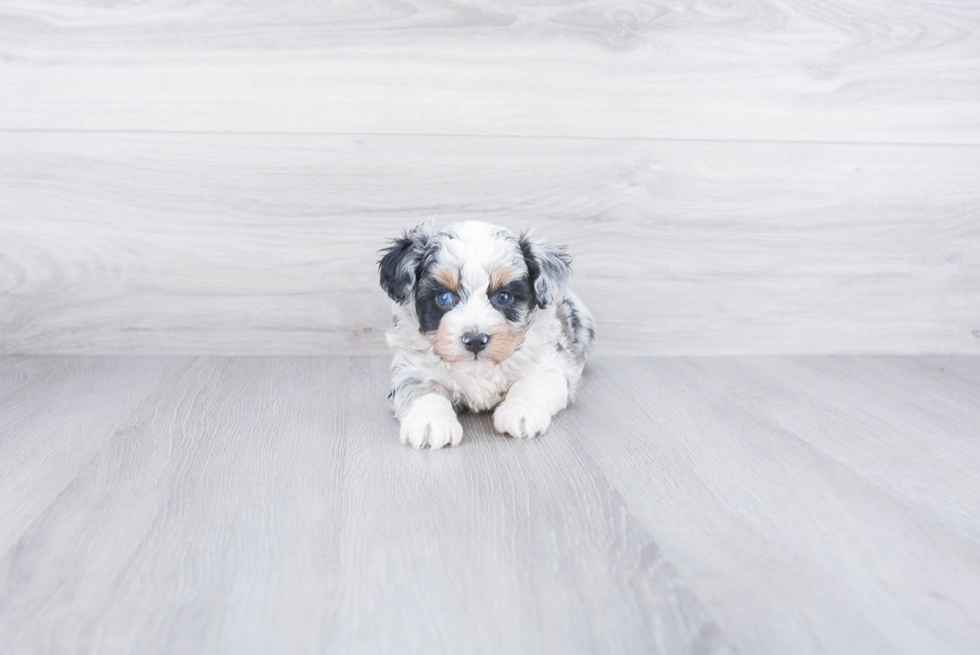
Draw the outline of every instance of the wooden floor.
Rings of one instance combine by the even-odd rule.
[[[400,445],[385,401],[387,358],[8,357],[0,359],[0,652],[5,653],[576,653],[970,653],[980,647],[980,357],[599,358],[589,367],[580,397],[543,438],[522,442],[494,435],[486,416],[466,416],[464,442],[456,450],[416,452]]]

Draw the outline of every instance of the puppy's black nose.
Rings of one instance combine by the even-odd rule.
[[[484,333],[469,332],[464,334],[461,339],[466,349],[476,354],[485,348],[489,340],[489,336]]]

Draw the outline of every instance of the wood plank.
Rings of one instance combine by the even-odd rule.
[[[105,653],[384,652],[561,652],[732,653],[726,641],[646,533],[637,530],[624,502],[576,446],[560,438],[521,443],[492,434],[486,417],[463,417],[468,434],[461,448],[420,453],[398,444],[397,428],[386,403],[388,358],[207,358],[175,361],[183,375],[157,388],[155,396],[119,419],[121,428],[11,548],[0,555],[0,648],[4,653],[95,652]],[[49,405],[26,405],[17,412],[49,417]],[[106,379],[130,380],[133,371],[122,367]]]
[[[776,358],[753,359],[749,365],[754,384],[748,390],[743,383],[733,398],[747,399],[770,419],[914,507],[930,511],[949,528],[980,543],[980,487],[975,483],[980,466],[977,419],[980,415],[980,391],[950,375],[928,375],[917,366],[911,369],[908,358],[862,357],[858,367],[851,358],[820,358],[788,361]],[[854,389],[877,400],[873,414],[853,396]],[[956,369],[980,374],[980,368],[972,358]]]
[[[463,4],[380,2],[246,4],[229,8],[198,1],[167,5],[46,2],[6,2],[0,10],[0,129],[35,129],[440,134],[791,140],[980,144],[980,4],[974,0],[953,3],[915,0],[898,4],[833,0],[816,4],[777,0],[719,3],[657,1],[551,3],[520,7],[482,0]]]
[[[914,361],[920,364],[920,375],[931,377],[949,377],[966,384],[960,386],[965,389],[974,389],[976,393],[980,394],[980,373],[971,366],[972,358],[967,356],[944,355],[940,356],[916,358]]]
[[[335,623],[314,610],[329,601],[336,563],[338,514],[343,497],[335,455],[345,444],[344,406],[324,400],[327,389],[337,393],[349,371],[346,365],[326,366],[312,360],[177,360],[184,374],[159,387],[154,396],[119,419],[119,429],[0,561],[2,605],[0,645],[5,653],[92,651],[108,653],[237,652],[259,649],[266,638],[287,652],[310,652]],[[19,408],[34,413],[45,413],[45,405]],[[114,376],[121,382],[131,377],[123,368]]]
[[[980,168],[980,148],[965,147],[378,136],[0,133],[0,354],[198,353],[235,354],[382,353],[389,306],[375,279],[376,251],[403,228],[432,218],[437,225],[476,218],[519,228],[537,226],[542,236],[568,244],[575,259],[574,287],[597,315],[600,354],[980,353],[980,193],[973,177]]]
[[[166,384],[179,374],[179,367],[170,361],[150,358],[115,358],[83,359],[2,357],[0,361],[0,507],[4,508],[0,527],[0,553],[5,553],[59,496],[106,442],[123,434],[121,423],[128,413],[152,397],[161,384]]]
[[[728,643],[648,535],[638,531],[616,490],[608,486],[598,467],[573,444],[564,439],[515,441],[494,433],[488,416],[463,416],[464,444],[452,450],[421,453],[397,445],[396,426],[386,407],[388,357],[371,359],[351,381],[353,435],[346,489],[350,490],[340,586],[346,593],[341,602],[342,637],[332,652],[374,651],[383,652],[582,652],[729,653]],[[430,619],[420,623],[405,607]],[[360,590],[383,590],[383,599]]]
[[[492,434],[487,416],[464,416],[466,439],[456,450],[420,453],[400,446],[385,400],[387,358],[0,358],[0,462],[18,447],[35,453],[17,464],[34,485],[0,483],[0,649],[5,653],[96,652],[481,652],[729,652],[728,639],[739,652],[968,653],[980,636],[980,551],[967,508],[976,492],[967,471],[980,459],[977,439],[979,358],[949,357],[947,372],[935,368],[936,358],[599,358],[591,364],[577,402],[539,439],[521,443]],[[49,474],[63,466],[52,454],[69,424],[100,443],[64,485]],[[38,515],[9,541],[20,507],[8,494],[24,487],[46,501]],[[108,439],[95,414],[114,427]]]
[[[922,375],[920,365],[907,357],[879,366],[877,359],[852,357],[835,359],[686,358],[682,359],[599,358],[589,367],[578,402],[558,418],[556,428],[598,461],[603,472],[741,652],[960,653],[973,651],[980,638],[980,547],[975,537],[948,518],[959,517],[975,493],[975,477],[963,473],[980,459],[975,427],[980,413],[974,399],[948,397],[941,409],[930,411],[928,403],[942,395],[942,386]],[[980,358],[960,358],[961,365],[980,372]],[[920,386],[921,402],[911,402],[905,388]],[[941,478],[945,486],[931,491],[921,481]]]

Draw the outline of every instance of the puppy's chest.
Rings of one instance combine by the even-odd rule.
[[[451,384],[447,385],[452,389],[455,401],[472,411],[484,411],[492,409],[502,401],[514,381],[502,371],[477,372],[455,371],[451,377]]]

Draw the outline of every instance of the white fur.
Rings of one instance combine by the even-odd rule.
[[[515,382],[510,388],[505,399],[494,411],[493,424],[497,431],[519,438],[529,438],[545,432],[550,424],[552,416],[566,407],[568,400],[568,389],[567,378],[557,371],[551,370],[535,370],[530,375]]]
[[[416,448],[427,446],[434,448],[440,448],[446,445],[457,445],[462,437],[462,427],[450,402],[445,396],[430,392],[415,401],[408,412],[402,419],[400,429],[400,438],[402,443],[411,445]]]
[[[523,341],[514,354],[496,365],[486,357],[473,357],[457,339],[452,353],[436,353],[428,339],[421,332],[414,302],[396,303],[392,306],[394,327],[387,332],[387,344],[397,352],[393,364],[395,389],[404,381],[426,385],[434,391],[415,398],[407,407],[396,406],[396,415],[401,421],[401,440],[417,448],[426,446],[436,448],[459,443],[463,432],[453,409],[453,404],[476,412],[494,409],[493,426],[498,431],[519,438],[529,438],[545,432],[550,424],[552,416],[564,408],[573,395],[584,368],[584,356],[576,358],[568,347],[568,334],[556,312],[557,301],[531,311]],[[461,285],[469,289],[486,289],[490,282],[489,271],[497,265],[513,263],[513,248],[505,248],[491,237],[494,226],[484,223],[469,222],[449,227],[460,237],[449,241],[439,256],[439,261],[450,260],[459,262]],[[504,319],[501,313],[492,306],[485,293],[470,293],[466,301],[443,316],[441,324],[457,336],[469,330],[481,330]],[[577,298],[561,290],[557,298],[570,297],[591,331],[591,317]]]

